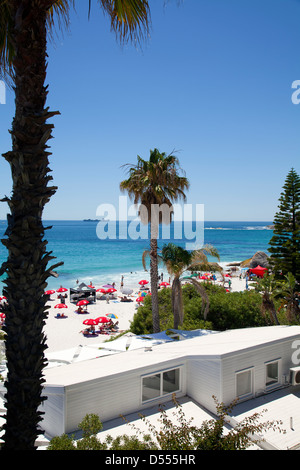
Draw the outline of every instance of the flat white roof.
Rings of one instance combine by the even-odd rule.
[[[182,361],[189,357],[195,357],[219,359],[228,355],[244,352],[253,348],[259,348],[272,343],[300,337],[300,326],[281,326],[274,326],[229,330],[204,336],[153,346],[151,351],[140,349],[120,353],[76,363],[44,370],[45,386],[51,386],[66,387],[106,377],[128,372],[133,370],[144,369],[148,366],[153,366],[157,365],[157,369],[164,367],[164,363],[174,360]]]
[[[284,432],[270,430],[263,432],[263,436],[266,442],[270,444],[276,450],[300,449],[300,385],[295,386],[288,386],[287,388],[272,392],[250,400],[237,404],[233,409],[231,415],[238,423],[257,412],[260,416],[258,422],[266,423],[268,421],[279,420],[283,423],[279,426]]]

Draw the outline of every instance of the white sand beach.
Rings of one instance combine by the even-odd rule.
[[[120,302],[121,292],[118,290],[115,294],[116,300],[110,300],[108,304],[105,300],[98,300],[94,303],[89,304],[85,313],[79,314],[75,312],[77,309],[76,304],[69,301],[69,295],[65,302],[66,308],[61,310],[54,307],[60,302],[57,298],[57,293],[53,294],[47,304],[50,307],[44,331],[47,338],[46,343],[48,347],[46,351],[46,355],[53,352],[61,351],[79,346],[95,346],[109,339],[118,335],[118,332],[111,334],[99,334],[95,336],[85,337],[81,331],[87,327],[82,322],[87,319],[95,319],[101,316],[105,316],[109,313],[116,314],[118,323],[119,333],[130,329],[130,325],[137,307],[136,298],[140,289],[136,288],[131,296],[132,302]],[[231,277],[231,292],[245,290],[245,280],[238,277]],[[55,318],[58,312],[64,313],[65,318]]]
[[[129,329],[136,307],[136,297],[132,297],[132,302],[121,302],[119,298],[116,300],[110,300],[108,304],[105,300],[98,300],[94,303],[90,303],[84,311],[84,313],[78,314],[76,304],[69,301],[69,295],[65,302],[67,308],[61,309],[54,308],[60,301],[56,298],[58,294],[53,294],[51,299],[46,303],[50,307],[44,331],[47,338],[46,343],[48,347],[46,354],[71,348],[78,346],[95,345],[107,340],[112,337],[118,335],[118,333],[106,334],[100,334],[88,337],[84,336],[81,331],[88,327],[82,323],[87,319],[95,319],[99,317],[105,317],[110,312],[119,318],[112,320],[118,322],[118,328],[119,332]],[[58,312],[63,313],[66,318],[55,318]]]

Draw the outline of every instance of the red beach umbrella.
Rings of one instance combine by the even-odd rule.
[[[114,288],[109,288],[109,290],[108,288],[106,292],[111,293],[115,292],[118,290]]]
[[[1,298],[0,296],[0,300],[6,300],[8,299],[4,296],[2,296]]]
[[[81,306],[89,304],[89,301],[84,299],[79,301],[78,301],[76,305],[79,306]]]
[[[55,293],[55,291],[53,290],[48,290],[43,293],[46,295],[51,295]]]
[[[54,308],[60,308],[58,309],[67,308],[69,307],[65,304],[61,303],[56,305],[55,304]]]
[[[102,288],[100,288],[95,291],[97,292],[106,293],[106,289]]]
[[[164,281],[165,282],[161,282],[160,285],[160,286],[164,286],[165,287],[170,285],[168,282]]]
[[[138,297],[136,300],[136,302],[143,302],[144,301],[144,297]]]
[[[97,323],[105,323],[110,322],[110,319],[106,317],[99,317],[96,319]]]
[[[141,285],[145,285],[149,283],[150,282],[146,280],[143,280],[139,281],[140,286]]]
[[[83,324],[88,325],[96,325],[98,324],[97,320],[93,319],[87,319],[83,321]]]
[[[5,313],[0,313],[0,318],[5,319]]]
[[[62,287],[60,287],[60,288],[55,291],[57,292],[65,292],[69,289]]]

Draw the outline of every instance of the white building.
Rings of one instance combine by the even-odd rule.
[[[239,398],[240,406],[244,403],[251,403],[255,406],[253,398],[266,397],[271,402],[269,393],[278,390],[288,391],[291,386],[293,391],[299,388],[295,385],[290,385],[290,370],[296,367],[292,375],[293,380],[297,379],[297,366],[300,361],[300,326],[273,326],[232,330],[179,341],[170,342],[147,348],[142,348],[53,368],[45,369],[45,387],[44,394],[48,397],[41,409],[45,413],[42,426],[49,437],[75,431],[77,426],[87,413],[97,413],[103,423],[123,415],[143,410],[170,400],[173,393],[178,397],[188,397],[210,412],[215,413],[214,395],[220,403],[230,404],[235,398]],[[300,433],[297,439],[300,443]]]

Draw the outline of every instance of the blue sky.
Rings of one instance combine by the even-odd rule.
[[[285,178],[292,166],[300,174],[300,106],[291,102],[293,80],[300,80],[300,0],[169,0],[164,7],[164,0],[150,0],[152,21],[151,36],[140,50],[130,45],[120,47],[110,29],[109,22],[94,0],[91,19],[87,15],[87,1],[77,1],[77,14],[73,13],[70,30],[48,47],[49,61],[47,82],[49,86],[48,104],[51,110],[59,110],[61,115],[52,119],[55,126],[51,147],[50,167],[58,191],[45,208],[44,219],[73,219],[94,218],[99,204],[112,204],[118,209],[119,183],[126,176],[121,166],[126,163],[135,163],[137,154],[148,159],[150,150],[155,148],[168,153],[175,150],[190,182],[187,202],[192,205],[204,204],[206,220],[225,220],[272,221]],[[9,130],[14,112],[14,94],[7,90],[6,104],[0,104],[0,154],[11,149]],[[11,193],[10,169],[3,157],[0,162],[0,197]],[[6,217],[7,207],[3,202],[0,206],[0,220]]]

